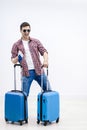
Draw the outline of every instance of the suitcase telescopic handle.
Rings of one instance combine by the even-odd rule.
[[[16,90],[16,67],[18,67],[18,66],[22,68],[22,65],[20,64],[14,64],[14,90]]]
[[[22,69],[22,65],[20,64],[14,64],[14,69],[16,66],[20,66]]]
[[[46,71],[47,79],[46,78],[47,82],[46,91],[48,91],[48,66],[46,69],[45,67]],[[41,92],[43,92],[43,75],[41,75]],[[41,72],[43,68],[44,70],[44,67],[42,65],[41,70]]]

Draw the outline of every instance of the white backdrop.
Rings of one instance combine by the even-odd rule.
[[[0,95],[2,95],[9,90],[13,89],[14,84],[13,83],[13,64],[12,64],[10,59],[11,55],[11,48],[14,42],[15,42],[21,37],[19,27],[22,22],[26,21],[30,23],[31,27],[31,37],[38,38],[47,49],[49,53],[49,79],[51,83],[53,89],[59,91],[61,95],[81,95],[87,96],[87,4],[86,0],[21,0],[0,0]],[[39,93],[37,92],[40,91],[40,90],[36,82],[35,84],[35,81],[32,85],[31,90],[31,94]]]

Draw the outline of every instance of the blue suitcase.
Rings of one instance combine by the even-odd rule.
[[[59,93],[55,91],[48,91],[48,90],[45,92],[40,92],[37,96],[37,122],[39,125],[40,121],[44,123],[45,127],[47,124],[48,123],[55,121],[56,121],[57,124],[59,122],[60,112],[60,106],[59,108],[60,104]],[[47,74],[48,76],[48,73]]]
[[[60,114],[59,110],[60,112],[59,107],[59,93],[55,91],[46,91],[48,92],[39,93],[37,99],[37,122],[39,125],[40,121],[44,122],[44,125],[47,125],[48,122],[56,121],[57,124],[59,120],[59,112]]]
[[[6,94],[5,92],[5,111],[4,109],[5,113],[5,121],[8,122],[6,121],[14,123],[15,122],[19,122],[21,126],[23,123],[23,122],[28,123],[28,104],[26,95],[21,91],[20,90],[16,90],[16,84],[15,82],[15,89],[7,92]],[[17,66],[20,66],[20,64],[15,64],[14,67],[14,77],[16,83],[16,77],[15,70],[16,65]]]

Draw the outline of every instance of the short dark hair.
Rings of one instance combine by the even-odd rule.
[[[24,27],[29,26],[30,28],[30,24],[28,22],[24,22],[20,25],[20,29],[21,31],[23,26]]]

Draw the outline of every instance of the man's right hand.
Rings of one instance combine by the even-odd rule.
[[[12,63],[15,64],[18,62],[18,56],[16,57],[11,59]]]
[[[18,61],[21,62],[23,58],[23,54],[20,50],[18,53]]]

